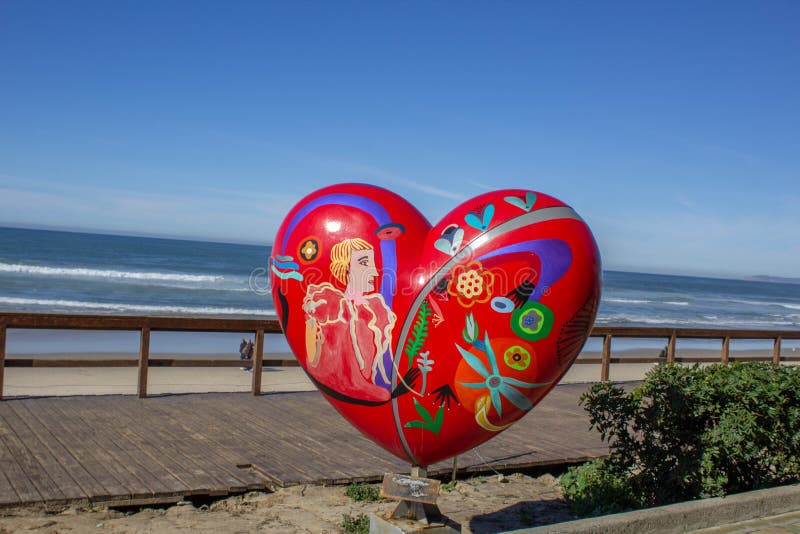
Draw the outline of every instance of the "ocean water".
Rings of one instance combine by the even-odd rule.
[[[795,329],[800,327],[800,284],[751,280],[729,279],[606,271],[604,275],[603,292],[596,324],[620,326],[655,326],[752,329]]]
[[[260,246],[24,229],[0,228],[0,311],[13,312],[173,315],[217,317],[274,317],[275,312],[267,283],[267,261],[270,251],[268,246]],[[604,275],[603,293],[596,324],[607,325],[779,329],[800,328],[800,284],[607,271]],[[211,351],[234,344],[229,335],[224,342],[205,346]],[[164,333],[163,346],[170,350],[182,343],[177,336],[171,343]],[[73,347],[77,341],[65,343]],[[66,332],[59,339],[64,343]]]
[[[268,248],[246,245],[21,229],[0,228],[0,311],[11,311],[69,313],[261,317],[275,314],[265,285]]]

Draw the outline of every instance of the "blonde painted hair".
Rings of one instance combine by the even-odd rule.
[[[346,239],[334,245],[331,250],[331,261],[330,270],[334,277],[340,282],[346,286],[347,284],[347,275],[350,264],[352,251],[369,250],[375,249],[370,243],[360,238]]]

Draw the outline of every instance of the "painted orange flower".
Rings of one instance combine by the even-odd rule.
[[[447,289],[449,294],[455,296],[461,306],[468,308],[472,306],[476,303],[485,303],[490,299],[494,281],[494,277],[492,273],[483,269],[482,264],[476,260],[466,265],[456,265],[451,272],[451,277]]]
[[[299,248],[299,253],[303,261],[307,263],[314,262],[312,261],[316,260],[319,254],[319,246],[317,240],[313,238],[309,238],[304,240]]]

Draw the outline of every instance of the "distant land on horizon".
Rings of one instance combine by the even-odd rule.
[[[83,234],[118,237],[127,237],[153,239],[173,241],[211,243],[264,247],[272,248],[272,242],[260,243],[250,241],[242,241],[210,239],[142,233],[103,231],[95,229],[73,228],[59,228],[45,225],[37,226],[19,226],[0,222],[0,229],[19,230],[46,231],[64,233]],[[735,280],[792,284],[800,284],[800,277],[785,277],[760,274],[756,275],[741,274],[737,276],[712,275],[707,273],[673,272],[657,272],[618,267],[620,268],[603,268],[603,272],[615,272],[649,274],[665,276],[686,276],[698,278],[705,278],[727,280]]]
[[[239,241],[230,239],[226,240],[214,239],[198,237],[192,237],[164,234],[140,233],[125,231],[100,230],[93,228],[65,227],[56,227],[45,225],[36,225],[20,226],[8,223],[4,223],[0,222],[0,229],[44,231],[67,233],[96,235],[118,237],[128,237],[156,239],[175,241],[211,243],[242,245],[262,247],[265,246],[272,247],[272,242],[260,242],[243,240]]]
[[[800,277],[784,277],[765,275],[756,275],[749,278],[755,281],[759,281],[775,283],[796,284],[800,284]]]

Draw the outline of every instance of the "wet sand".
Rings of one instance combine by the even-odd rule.
[[[6,367],[4,396],[40,396],[136,394],[137,367],[84,367],[64,368],[42,367]],[[252,373],[236,367],[150,367],[148,378],[148,394],[215,392],[238,392],[249,391],[251,387]],[[262,378],[262,392],[293,391],[310,391],[316,389],[300,367],[278,367],[266,366]],[[586,383],[600,381],[600,364],[581,364],[582,359],[600,358],[600,352],[584,351],[562,379],[561,383]],[[16,358],[53,359],[137,359],[137,353],[58,353],[9,355],[9,361]],[[629,381],[640,380],[656,363],[613,363],[610,368],[610,379],[614,381]],[[157,353],[151,355],[151,359],[165,358],[184,359],[217,359],[238,361],[238,357],[230,354],[191,354]],[[616,358],[657,358],[658,351],[637,349],[614,351],[612,356]],[[678,353],[680,357],[719,358],[720,352],[716,350],[694,349]],[[730,358],[760,356],[771,359],[771,351],[759,350],[730,351]],[[292,354],[265,354],[265,359],[292,360]],[[788,350],[783,352],[783,356],[794,356],[796,351]]]

